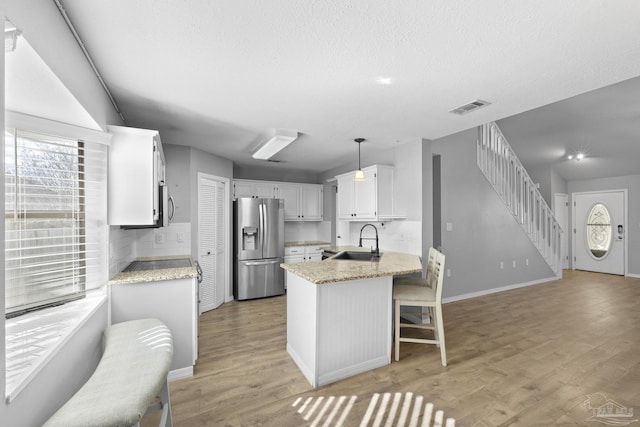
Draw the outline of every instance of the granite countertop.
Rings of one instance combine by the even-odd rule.
[[[328,259],[321,261],[281,264],[282,268],[295,274],[315,284],[322,284],[378,277],[399,275],[422,272],[422,267],[419,256],[405,253],[382,251],[381,259],[377,262]]]
[[[284,243],[284,247],[306,246],[324,245],[328,245],[331,243],[324,241],[288,241]]]
[[[171,268],[151,270],[146,270],[126,272],[120,272],[115,275],[108,281],[108,285],[140,283],[168,280],[197,278],[197,272],[195,264],[192,260],[192,267]],[[139,261],[150,261],[168,259],[192,259],[189,255],[172,256],[142,257],[136,259]]]

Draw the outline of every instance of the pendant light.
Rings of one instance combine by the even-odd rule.
[[[354,181],[364,181],[365,179],[364,174],[361,168],[360,163],[360,144],[366,139],[362,138],[356,138],[354,141],[358,143],[358,168],[355,173],[354,177]]]

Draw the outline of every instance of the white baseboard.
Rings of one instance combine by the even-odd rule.
[[[189,366],[191,367],[188,367],[172,370],[169,372],[167,378],[168,382],[170,382],[186,378],[193,377],[193,366]]]
[[[515,289],[549,282],[559,280],[559,278],[555,276],[550,277],[533,281],[496,288],[475,292],[460,295],[451,297],[443,298],[443,303],[448,303],[482,296],[491,294]]]
[[[640,278],[640,274],[635,274],[628,273],[624,276],[628,277],[635,278]]]

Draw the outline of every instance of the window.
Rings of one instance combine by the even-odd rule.
[[[106,278],[106,176],[107,146],[71,138],[7,128],[5,135],[5,278],[6,317],[13,317],[27,312],[84,297],[87,290],[102,286]]]
[[[586,236],[589,250],[595,258],[603,258],[607,253],[609,251],[612,240],[612,234],[610,217],[609,212],[605,205],[601,203],[597,203],[591,209],[587,218],[587,231]]]

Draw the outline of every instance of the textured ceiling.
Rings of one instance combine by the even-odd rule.
[[[490,121],[501,119],[640,75],[640,2],[633,0],[601,1],[588,0],[484,1],[452,0],[440,1],[406,0],[397,3],[380,0],[269,1],[253,0],[113,0],[107,1],[63,0],[62,2],[130,126],[158,128],[165,143],[191,145],[242,164],[322,172],[355,159],[358,148],[352,138],[364,137],[363,154],[420,138],[435,139]],[[302,134],[299,139],[274,157],[284,163],[275,164],[251,159],[250,153],[273,128],[295,129]],[[461,117],[447,111],[478,98],[492,102],[491,106]],[[504,132],[515,139],[520,131],[532,145],[538,144],[537,130],[516,122]],[[582,126],[578,134],[592,134],[584,121],[567,110],[547,113],[551,119],[567,113],[569,125]],[[379,77],[391,78],[391,85],[378,84]],[[577,137],[566,146],[582,143],[586,139]],[[637,128],[637,106],[633,111]]]

